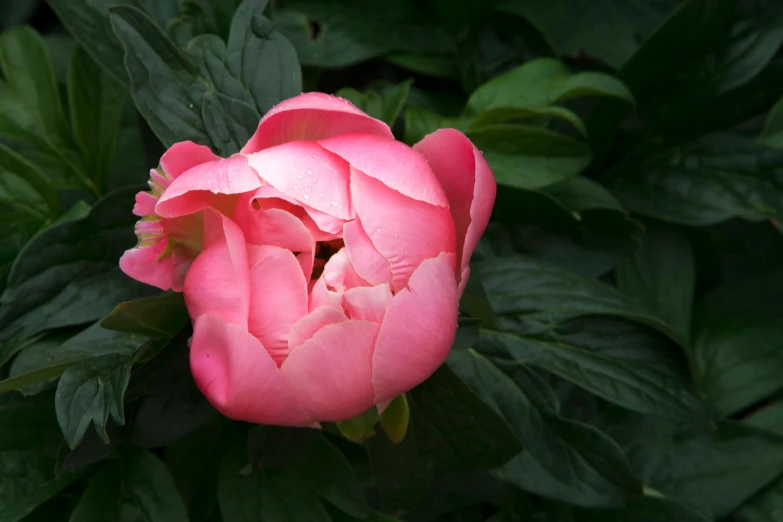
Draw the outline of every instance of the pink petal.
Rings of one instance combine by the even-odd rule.
[[[135,205],[133,209],[133,214],[139,216],[149,216],[155,214],[155,206],[159,199],[148,192],[145,191],[137,193],[135,200]]]
[[[224,212],[229,210],[223,206],[234,202],[236,198],[216,197],[216,195],[229,195],[238,194],[254,190],[261,186],[262,182],[255,170],[249,167],[246,158],[240,154],[236,154],[229,158],[201,164],[187,171],[175,179],[162,195],[156,206],[156,213],[163,217],[175,217],[196,212],[202,209],[212,207]]]
[[[319,330],[326,325],[340,323],[348,320],[343,312],[331,307],[319,307],[300,319],[291,329],[288,341],[289,347],[289,351],[302,344],[313,336]]]
[[[496,194],[496,185],[494,177],[483,156],[463,133],[454,129],[440,129],[427,136],[414,147],[429,163],[447,195],[455,224],[457,237],[457,266],[461,266],[460,275],[460,286],[464,287],[469,272],[467,268],[472,254],[489,221]]]
[[[204,211],[204,249],[194,260],[187,273],[183,286],[185,302],[192,320],[196,320],[203,314],[210,313],[218,316],[226,322],[247,328],[250,296],[250,284],[248,268],[248,255],[245,240],[241,231],[235,223],[218,212],[209,209]]]
[[[350,319],[357,319],[380,323],[382,322],[385,312],[392,300],[392,294],[388,284],[386,283],[372,287],[357,287],[347,290],[343,295],[343,305]]]
[[[353,320],[325,326],[301,345],[293,349],[281,368],[290,381],[305,408],[316,421],[341,421],[355,416],[369,409],[373,403],[373,388],[371,382],[371,364],[373,351],[380,324]]]
[[[277,246],[293,252],[298,252],[297,258],[301,266],[305,278],[309,280],[312,272],[314,256],[315,241],[307,227],[303,224],[302,220],[290,212],[279,208],[257,209],[258,203],[251,192],[240,196],[232,218],[242,230],[248,244]]]
[[[357,170],[353,168],[351,182],[353,201],[362,226],[378,252],[386,258],[389,263],[392,275],[392,290],[397,291],[404,287],[413,272],[423,260],[435,257],[442,252],[456,252],[454,224],[448,208],[431,205],[405,196]]]
[[[198,318],[195,322],[190,354],[190,363],[195,382],[210,402],[223,414],[231,419],[264,424],[290,426],[309,426],[314,422],[302,407],[291,385],[264,348],[262,344],[242,327],[227,323],[217,315],[205,314]]]
[[[328,215],[298,202],[270,185],[265,185],[250,194],[248,201],[251,205],[255,205],[262,209],[278,208],[287,211],[301,220],[310,232],[315,241],[325,241],[337,238],[337,233],[326,232],[317,225],[311,215],[317,215],[323,227],[332,229],[342,226],[343,220]]]
[[[250,272],[250,311],[248,325],[249,330],[265,347],[277,364],[281,364],[288,354],[288,337],[292,326],[308,313],[308,303],[307,284],[298,261],[292,252],[278,246],[248,246],[248,260]]]
[[[320,147],[316,142],[294,141],[247,155],[249,166],[256,170],[259,176],[281,192],[301,203],[327,214],[344,220],[351,219],[354,215],[350,200],[349,189],[350,170],[348,165],[344,160]]]
[[[367,134],[345,134],[318,142],[322,147],[345,159],[351,166],[380,181],[387,186],[413,199],[448,208],[448,199],[426,160],[419,154],[403,143],[380,136]]]
[[[182,141],[174,144],[164,153],[159,162],[161,168],[170,178],[176,178],[186,171],[198,165],[209,162],[221,159],[212,153],[209,147],[198,145],[191,141]]]
[[[347,253],[354,268],[361,278],[373,285],[377,285],[391,281],[391,274],[388,261],[379,253],[357,219],[344,224],[343,231],[343,237]]]
[[[326,284],[328,288],[342,293],[348,289],[358,286],[367,286],[367,282],[362,279],[356,272],[353,267],[348,256],[346,249],[343,248],[331,257],[324,267],[322,278]]]
[[[166,248],[166,241],[156,241],[148,246],[138,246],[125,252],[120,259],[119,264],[122,271],[132,278],[143,283],[154,286],[163,290],[168,290],[172,284],[172,260],[170,256],[160,257]]]
[[[341,313],[343,313],[342,299],[342,294],[328,289],[322,274],[313,284],[310,292],[309,305],[309,310],[312,312],[320,308],[327,307],[337,310]]]
[[[359,132],[375,134],[392,138],[391,129],[384,123],[370,117],[346,100],[333,96],[314,92],[304,94],[285,100],[268,111],[260,122],[256,131],[241,152],[247,154],[259,151],[263,149],[291,141],[302,140],[318,140],[348,132]]]
[[[407,288],[395,295],[386,312],[377,341],[373,359],[373,382],[376,403],[389,400],[421,383],[428,377],[445,361],[454,340],[457,325],[458,299],[454,268],[454,254],[442,254],[435,258],[425,260],[413,274]]]

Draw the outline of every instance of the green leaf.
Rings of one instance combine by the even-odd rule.
[[[217,483],[220,464],[220,455],[222,450],[221,435],[225,420],[217,417],[200,428],[166,447],[164,461],[170,471],[187,506],[190,522],[205,522],[217,505]]]
[[[124,87],[107,74],[103,73],[82,47],[77,47],[70,60],[68,72],[68,98],[73,136],[85,160],[85,169],[91,179],[100,189],[105,189],[109,172],[113,161],[115,143],[124,106],[127,97]]]
[[[279,470],[283,480],[295,484],[325,500],[343,512],[358,518],[366,517],[369,509],[362,486],[355,474],[349,461],[337,447],[323,436],[319,438],[294,460],[285,465]]]
[[[689,335],[695,287],[696,269],[693,251],[687,237],[673,230],[659,227],[650,227],[642,240],[642,244],[631,257],[620,263],[616,270],[617,285],[623,293],[637,300],[649,309],[654,311],[677,331],[680,338],[687,340]]]
[[[219,154],[228,155],[239,151],[258,126],[259,115],[281,101],[301,92],[301,74],[295,51],[289,42],[273,29],[271,22],[261,15],[265,2],[260,0],[246,0],[239,7],[233,19],[227,45],[214,35],[202,35],[193,39],[182,52],[144,12],[131,6],[112,6],[110,17],[112,25],[126,52],[126,62],[135,104],[159,139],[167,146],[184,139],[211,146]]]
[[[767,487],[740,508],[738,514],[747,522],[775,522],[779,520],[783,517],[783,477],[781,477]]]
[[[769,431],[778,435],[783,436],[783,401],[777,401],[758,410],[748,417],[743,420],[744,424]]]
[[[27,159],[42,169],[55,189],[81,189],[97,195],[101,191],[86,172],[67,123],[50,57],[43,39],[32,28],[21,26],[7,31],[0,36],[0,66],[4,80],[0,82],[0,138],[11,145]]]
[[[507,187],[497,193],[492,219],[499,224],[491,224],[479,245],[476,257],[491,258],[519,253],[543,259],[554,265],[594,277],[604,274],[637,247],[642,230],[641,225],[629,217],[612,194],[600,185],[585,177],[577,176],[540,189],[514,189]]]
[[[572,98],[586,96],[599,96],[616,98],[632,104],[633,97],[630,91],[616,78],[602,73],[588,72],[572,74],[562,62],[549,58],[540,58],[528,62],[482,85],[471,94],[465,110],[467,114],[477,116],[488,110],[500,108],[534,108],[548,106]]]
[[[530,0],[523,2],[505,2],[498,7],[501,11],[516,14],[530,21],[544,36],[559,55],[576,56],[583,52],[591,57],[599,58],[615,68],[621,67],[633,54],[639,46],[640,39],[650,34],[664,18],[667,12],[677,2],[646,2],[642,0],[625,1],[621,0],[598,0],[576,6],[561,2],[551,2],[544,0]]]
[[[0,144],[0,239],[0,291],[4,287],[13,262],[19,252],[35,233],[45,225],[53,221],[60,214],[60,206],[57,195],[44,173],[12,150]]]
[[[544,106],[540,107],[518,108],[505,107],[490,109],[483,112],[474,119],[471,125],[472,128],[480,128],[486,125],[490,125],[506,121],[542,118],[558,118],[570,124],[584,136],[586,136],[587,131],[581,119],[574,113],[566,108],[555,106]]]
[[[712,225],[736,217],[752,221],[783,218],[783,197],[777,183],[777,177],[783,164],[783,151],[755,144],[751,139],[739,135],[721,134],[705,138],[687,147],[672,149],[634,166],[627,165],[618,171],[619,177],[611,188],[631,211],[668,222],[692,226]]]
[[[486,358],[472,350],[452,352],[448,363],[468,385],[509,422],[526,450],[497,471],[498,476],[536,494],[586,506],[621,506],[624,498],[640,492],[641,487],[617,445],[599,430],[585,424],[561,418],[558,413],[559,405],[553,390],[537,375],[522,367],[509,367],[510,374],[506,375]]]
[[[119,522],[142,520],[156,521],[187,522],[187,513],[174,481],[163,463],[152,452],[141,450],[133,450],[122,457],[121,461],[107,461],[96,475],[90,480],[79,502],[71,515],[70,522],[90,522],[100,520],[111,520]]]
[[[121,303],[107,316],[100,323],[103,328],[122,332],[138,334],[153,338],[169,338],[175,336],[187,323],[189,318],[185,306],[182,293],[173,292],[165,295],[143,298]]]
[[[0,298],[0,341],[13,337],[26,339],[40,332],[54,328],[89,323],[106,315],[119,301],[156,293],[155,289],[132,280],[120,272],[116,262],[124,250],[133,246],[135,241],[132,225],[137,218],[130,211],[133,205],[134,189],[124,189],[105,196],[86,213],[80,212],[71,219],[63,219],[38,233],[22,250],[15,261],[8,278],[6,289]]]
[[[687,368],[675,343],[677,336],[664,322],[605,284],[533,260],[520,257],[508,257],[477,264],[474,274],[480,277],[501,329],[482,329],[477,348],[483,353],[541,367],[605,399],[635,411],[681,420],[691,420],[704,417],[702,404],[692,391]]]
[[[575,510],[575,520],[587,522],[708,522],[711,520],[701,514],[685,507],[669,499],[652,497],[627,498],[625,507],[618,510]]]
[[[262,114],[281,101],[302,93],[301,71],[295,48],[287,39],[273,28],[273,24],[261,14],[266,4],[266,0],[244,0],[237,10],[232,20],[231,29],[226,48],[226,62],[229,70],[234,77],[240,80],[252,96],[256,106]]]
[[[104,69],[110,73],[116,81],[127,87],[128,83],[128,77],[122,60],[123,50],[108,21],[108,8],[116,3],[112,0],[46,0],[48,4],[69,32],[79,43],[82,48]]]
[[[261,469],[249,474],[240,472],[246,464],[241,444],[235,444],[225,452],[220,469],[218,487],[218,497],[222,519],[226,522],[253,522],[263,520],[306,520],[316,522],[330,522],[331,519],[318,497],[302,488],[297,479],[302,477],[295,474],[286,474],[284,470],[268,470]]]
[[[759,144],[777,148],[783,148],[783,97],[772,107],[768,115],[762,132],[758,139]]]
[[[63,440],[59,429],[52,404],[53,398],[51,394],[43,394],[39,396],[22,398],[19,394],[6,394],[0,397],[0,452],[9,451],[20,451],[31,450],[43,455],[56,456],[58,448]]]
[[[131,6],[114,6],[110,12],[111,26],[125,49],[125,63],[131,82],[131,90],[135,104],[156,135],[167,147],[178,141],[189,140],[206,145],[210,144],[201,115],[202,100],[207,88],[204,82],[199,81],[195,66],[155,24],[143,11]]]
[[[317,429],[307,428],[298,428],[274,426],[257,426],[248,432],[247,444],[249,461],[254,467],[269,468],[279,467],[298,457],[303,452],[312,446],[320,437],[320,433]]]
[[[411,431],[399,444],[392,443],[382,431],[369,439],[366,443],[373,478],[381,496],[384,508],[397,514],[408,513],[421,505],[428,496],[433,477],[433,462],[419,446],[415,432],[416,425],[414,420]]]
[[[592,157],[589,147],[582,142],[548,130],[530,126],[506,124],[500,124],[471,129],[467,135],[475,145],[480,149],[491,168],[499,184],[521,188],[536,188],[549,185],[577,175],[590,164]]]
[[[275,11],[274,21],[280,32],[292,42],[303,65],[334,69],[341,68],[394,51],[408,51],[437,54],[450,52],[452,43],[445,31],[423,19],[421,7],[415,2],[392,0],[368,1],[370,0],[322,2],[310,0],[298,0],[286,3],[285,8]]]
[[[761,9],[736,4],[735,0],[720,0],[713,2],[683,2],[647,40],[624,66],[618,75],[634,94],[641,114],[650,114],[642,139],[634,146],[632,154],[637,159],[671,146],[685,143],[707,133],[729,128],[767,108],[754,102],[768,96],[758,85],[738,96],[733,95],[754,81],[774,56],[783,38],[783,26],[780,22],[783,11],[777,8]],[[605,156],[612,144],[614,134],[628,113],[628,107],[609,100],[602,100],[591,114],[588,124],[594,152],[599,159]],[[697,32],[688,30],[696,24],[702,29]],[[779,98],[781,93],[772,91],[773,100]]]
[[[783,309],[780,304],[779,296],[783,288],[783,273],[778,271],[772,274],[734,281],[719,287],[707,294],[698,302],[694,316],[693,341],[691,350],[694,368],[708,402],[719,415],[726,416],[736,413],[754,404],[783,387],[780,376],[783,371],[783,354],[780,349],[783,332],[780,327],[779,317]]]
[[[75,363],[95,357],[114,355],[122,355],[131,356],[146,341],[145,337],[103,330],[97,323],[64,342],[39,342],[24,348],[14,360],[9,371],[10,378],[5,381],[0,381],[0,390],[13,385],[12,389],[22,389],[26,393],[37,393],[46,388],[52,379],[58,377],[68,368]]]
[[[474,469],[486,469],[504,464],[521,450],[521,445],[505,420],[473,392],[446,366],[442,366],[430,378],[409,393],[410,422],[406,437],[399,443],[392,443],[381,430],[366,442],[375,481],[381,491],[385,505],[391,509],[408,511],[415,508],[426,498],[433,473],[450,473]]]
[[[336,92],[336,96],[345,98],[372,117],[383,121],[393,128],[408,99],[413,79],[375,90],[371,88],[365,92],[361,92],[349,87],[342,88]]]
[[[56,459],[43,456],[32,451],[5,451],[0,453],[0,517],[0,522],[14,522],[21,521],[37,507],[56,495],[60,491],[81,477],[79,473],[67,473],[58,478],[54,472]]]
[[[229,156],[238,152],[243,144],[247,142],[252,134],[252,129],[256,127],[260,118],[254,108],[242,101],[230,98],[222,94],[209,91],[203,96],[202,117],[206,131],[214,147],[220,156]]]
[[[55,402],[58,421],[69,446],[74,449],[82,440],[86,431],[92,423],[103,441],[109,443],[109,438],[106,432],[106,424],[110,416],[119,425],[125,424],[125,417],[123,399],[130,377],[133,355],[113,354],[100,357],[93,357],[75,364],[67,369],[59,380]]]
[[[507,422],[483,401],[450,370],[444,366],[437,370],[430,378],[410,392],[411,423],[407,437],[415,437],[420,452],[431,457],[436,472],[443,473],[474,469],[485,469],[503,464],[520,451],[521,446]]]
[[[126,395],[126,401],[137,401],[133,416],[128,421],[128,438],[136,446],[150,448],[164,446],[173,442],[196,429],[214,415],[215,411],[195,384],[190,368],[188,340],[192,333],[188,327],[169,341],[159,354],[133,374]]]
[[[729,516],[744,502],[778,476],[783,466],[783,439],[754,429],[725,422],[721,422],[709,428],[681,427],[661,420],[631,415],[615,419],[615,437],[623,446],[632,465],[639,473],[645,484],[672,499],[716,519]]]

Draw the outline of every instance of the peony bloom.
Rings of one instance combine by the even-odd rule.
[[[194,327],[190,360],[195,382],[216,408],[230,418],[265,424],[308,426],[323,421],[343,421],[389,401],[427,379],[446,358],[455,336],[459,297],[469,276],[468,261],[487,224],[495,195],[494,177],[480,153],[461,132],[451,129],[437,130],[412,148],[394,140],[389,128],[342,99],[310,92],[282,102],[267,113],[243,150],[229,159],[218,159],[192,143],[178,143],[167,152],[153,176],[155,192],[140,194],[135,212],[141,216],[138,246],[124,255],[121,268],[134,278],[164,288],[182,289]],[[147,232],[146,223],[154,223],[154,235]],[[165,172],[165,184],[157,179]]]

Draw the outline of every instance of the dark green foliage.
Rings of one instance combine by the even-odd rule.
[[[758,0],[232,0],[7,0],[0,11],[0,522],[447,522],[781,522],[783,515],[783,11],[778,2]],[[482,151],[499,185],[489,228],[477,247],[461,304],[460,329],[446,364],[404,396],[409,422],[405,439],[393,444],[373,410],[350,423],[294,428],[252,425],[223,418],[198,390],[189,367],[190,321],[183,297],[132,281],[116,265],[123,252],[134,246],[134,197],[167,146],[189,139],[224,157],[240,151],[270,107],[305,90],[337,94],[390,126],[397,138],[410,146],[440,127],[459,128]]]

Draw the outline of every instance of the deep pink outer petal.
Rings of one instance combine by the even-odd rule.
[[[204,248],[191,265],[185,277],[183,288],[185,302],[192,320],[196,320],[202,315],[208,313],[218,316],[225,321],[247,329],[248,323],[250,289],[247,248],[243,234],[235,223],[215,210],[207,209],[204,213]]]
[[[263,424],[290,426],[311,426],[313,421],[301,406],[298,397],[285,377],[259,341],[240,326],[227,323],[216,315],[206,314],[199,317],[195,322],[190,354],[190,365],[196,384],[209,401],[223,414],[231,419]]]
[[[371,363],[373,350],[380,325],[365,321],[346,321],[325,326],[301,345],[293,349],[281,368],[290,381],[306,410],[316,421],[342,421],[353,417],[369,409],[373,403],[373,388],[371,384]]]
[[[167,290],[172,286],[173,262],[170,256],[160,257],[166,248],[167,244],[165,240],[160,240],[148,246],[135,247],[126,251],[120,259],[119,264],[121,269],[124,273],[140,282],[154,286],[163,290]]]
[[[288,337],[292,326],[308,313],[307,284],[298,261],[292,252],[276,246],[257,246],[249,245],[248,250],[250,277],[250,312],[248,324],[250,333],[259,339],[279,366],[288,354]]]
[[[182,141],[174,144],[164,153],[159,162],[162,169],[169,177],[176,178],[186,171],[200,164],[218,160],[221,158],[213,154],[209,147],[198,145],[191,141]]]
[[[493,175],[483,156],[463,133],[454,129],[440,129],[427,136],[413,148],[426,158],[445,191],[450,203],[450,208],[455,224],[457,236],[457,263],[464,275],[460,274],[460,286],[464,287],[467,277],[470,258],[489,221],[496,194],[496,183]]]
[[[392,275],[392,288],[395,292],[405,287],[410,276],[423,260],[434,257],[443,252],[456,252],[456,242],[454,224],[448,208],[437,206],[410,198],[394,190],[377,180],[352,168],[351,188],[354,204],[362,226],[376,249],[388,261]]]
[[[370,117],[345,99],[321,93],[306,93],[283,101],[268,111],[260,122],[256,131],[241,152],[248,154],[270,147],[291,141],[302,140],[318,140],[349,132],[370,133],[393,138],[391,131],[385,123]]]
[[[255,170],[261,178],[290,198],[326,214],[345,220],[351,219],[354,215],[350,199],[349,189],[350,171],[348,164],[339,157],[323,149],[316,142],[294,141],[257,152],[247,156],[249,166]]]
[[[341,135],[318,142],[323,148],[345,159],[351,166],[380,181],[387,186],[410,198],[443,207],[448,207],[448,199],[428,163],[422,156],[403,143],[376,135],[355,133]]]
[[[220,200],[220,195],[233,195],[251,191],[260,187],[262,182],[257,173],[248,165],[247,158],[240,154],[236,154],[229,158],[201,164],[189,169],[174,180],[161,196],[155,208],[157,215],[169,218],[190,214],[202,209],[212,207],[225,211],[220,205],[226,199]]]
[[[445,361],[454,340],[457,325],[458,299],[454,268],[454,254],[444,254],[424,261],[411,277],[408,287],[395,295],[385,314],[373,357],[373,385],[375,392],[375,403],[387,401],[423,382]]]

